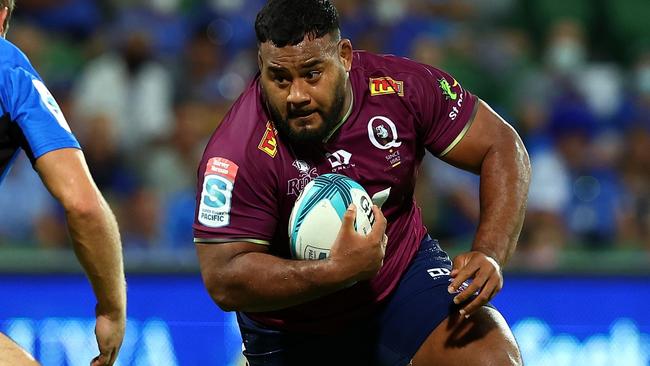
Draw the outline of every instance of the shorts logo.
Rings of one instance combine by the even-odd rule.
[[[398,141],[398,134],[396,126],[394,122],[388,118],[383,116],[376,116],[369,120],[367,127],[369,139],[372,144],[379,149],[386,150],[400,147],[402,143]]]
[[[449,276],[451,272],[452,271],[447,268],[432,268],[427,270],[428,274],[433,278],[436,279],[442,276]]]
[[[238,166],[230,160],[218,157],[210,158],[206,167],[198,215],[198,221],[202,224],[208,227],[223,227],[229,224],[232,194],[234,184],[238,170]]]
[[[369,84],[369,88],[371,96],[397,94],[400,96],[404,96],[404,85],[403,81],[397,81],[389,77],[382,77],[378,78],[370,78]]]
[[[71,130],[61,110],[56,101],[43,82],[37,79],[33,79],[32,82],[35,88],[38,92],[44,105],[46,106],[49,111],[55,118],[60,126],[66,130],[66,131],[71,132]]]
[[[266,125],[266,129],[262,139],[259,144],[258,149],[264,152],[270,156],[275,157],[277,153],[277,132],[270,120],[269,120]]]

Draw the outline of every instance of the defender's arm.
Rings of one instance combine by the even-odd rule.
[[[102,359],[102,364],[113,365],[122,342],[125,327],[126,301],[125,282],[120,238],[116,221],[108,205],[97,188],[89,172],[81,150],[68,148],[52,151],[38,158],[35,167],[49,191],[63,205],[74,247],[75,252],[91,283],[97,300],[97,326],[96,331]]]

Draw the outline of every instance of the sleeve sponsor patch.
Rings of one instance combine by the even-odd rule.
[[[268,121],[266,125],[266,129],[263,137],[258,146],[258,149],[264,152],[273,158],[277,153],[277,139],[276,137],[277,133],[271,121]]]
[[[450,84],[448,80],[443,77],[438,80],[438,85],[446,101],[450,102],[451,110],[448,115],[449,119],[453,121],[456,119],[461,112],[461,108],[463,107],[464,98],[464,94],[461,89],[460,84],[456,80],[452,78],[454,84]]]
[[[230,222],[230,216],[232,193],[238,170],[238,166],[230,160],[219,157],[214,157],[208,160],[204,176],[202,191],[198,213],[198,221],[205,226],[214,228],[227,226]]]
[[[49,111],[55,118],[61,127],[65,129],[66,131],[71,132],[71,130],[60,108],[55,99],[47,88],[44,83],[37,79],[33,79],[32,82],[35,88],[38,92],[40,96],[43,103]]]

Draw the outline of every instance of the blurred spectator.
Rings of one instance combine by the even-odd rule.
[[[637,246],[641,245],[650,250],[650,155],[647,150],[650,145],[650,129],[640,126],[629,130],[625,138],[626,144],[624,152],[620,157],[620,171],[627,193],[623,198],[626,206],[623,212],[623,231],[620,239],[625,243]]]
[[[51,196],[32,167],[27,157],[22,153],[18,155],[17,160],[11,169],[11,173],[7,176],[0,187],[0,205],[3,209],[0,221],[0,243],[16,242],[23,244],[36,244],[33,234],[38,226],[38,222],[47,216],[54,215],[56,201]],[[29,192],[28,196],[24,192]]]
[[[648,44],[647,0],[619,1],[494,0],[489,2],[476,0],[335,0],[341,15],[342,36],[351,38],[355,48],[406,56],[449,72],[466,88],[487,101],[520,132],[532,157],[533,174],[527,219],[514,263],[540,269],[556,268],[566,250],[626,247],[650,249],[650,54]],[[253,23],[264,0],[118,0],[112,1],[70,0],[20,0],[9,37],[25,51],[48,82],[84,148],[92,175],[115,209],[124,233],[126,248],[184,248],[190,247],[197,160],[211,131],[258,68]],[[477,213],[477,177],[458,171],[435,159],[426,159],[416,192],[430,232],[448,246],[466,245],[474,233]],[[54,247],[66,246],[67,234],[60,228],[62,216],[25,160],[16,165],[0,190],[0,207],[13,207],[11,215],[0,215],[0,240]],[[16,186],[30,187],[30,198],[12,193]]]
[[[101,14],[98,6],[98,2],[91,0],[20,0],[16,8],[18,15],[31,22],[38,24],[39,27],[50,32],[63,33],[77,40],[83,40],[89,37],[93,33],[97,26],[101,24]]]
[[[140,171],[144,172],[146,184],[156,192],[161,199],[182,191],[194,191],[196,182],[197,161],[199,161],[205,145],[202,132],[205,125],[212,119],[211,108],[207,105],[194,102],[182,102],[176,106],[174,127],[168,142],[157,147],[142,156],[140,162]]]
[[[173,59],[182,52],[188,33],[188,23],[180,10],[180,0],[149,0],[143,1],[126,2],[116,10],[116,19],[113,25],[115,32],[115,37],[119,40],[126,37],[132,32],[146,32],[149,50],[156,58],[164,60]]]
[[[584,31],[580,23],[571,19],[561,19],[552,25],[549,36],[545,54],[546,63],[552,76],[558,79],[568,78],[573,79],[577,77],[579,72],[586,64],[588,54]]]
[[[74,117],[78,119],[88,119],[98,115],[105,115],[116,124],[117,139],[125,152],[130,153],[166,135],[171,125],[172,79],[168,70],[152,58],[151,41],[150,34],[142,28],[125,31],[117,49],[109,52],[89,62],[81,74],[75,86],[74,97],[76,102],[74,108]]]
[[[161,234],[162,212],[160,202],[155,192],[148,187],[144,186],[133,191],[124,203],[118,217],[120,228],[122,235],[122,242],[125,250],[151,249],[160,247],[162,243],[163,238]]]
[[[471,242],[474,233],[476,229],[479,217],[479,180],[478,176],[458,169],[436,158],[425,159],[425,170],[428,175],[428,180],[433,187],[433,191],[437,198],[437,203],[436,207],[439,212],[435,226],[430,228],[433,235],[448,247],[462,245],[466,245]]]
[[[190,38],[183,53],[183,59],[179,64],[180,68],[176,71],[175,80],[176,88],[175,93],[177,99],[190,99],[201,100],[207,102],[213,102],[223,98],[220,92],[219,85],[221,79],[223,75],[223,67],[220,47],[211,40],[207,33],[207,29],[200,27],[197,30]]]
[[[632,104],[633,112],[631,113],[630,124],[642,126],[650,130],[650,49],[638,57],[632,71],[632,79],[630,83],[635,96]]]
[[[124,151],[120,149],[115,122],[105,115],[97,115],[79,122],[79,127],[76,131],[78,138],[83,149],[91,173],[98,187],[104,194],[109,202],[114,198],[120,198],[132,189],[137,178],[128,164],[124,155]]]

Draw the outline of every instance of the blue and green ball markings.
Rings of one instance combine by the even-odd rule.
[[[295,218],[290,229],[290,245],[291,253],[294,258],[298,257],[297,248],[296,249],[297,238],[300,228],[310,211],[323,200],[329,200],[332,206],[341,220],[349,206],[353,201],[351,190],[354,189],[365,191],[363,187],[353,180],[343,175],[330,173],[316,177],[313,181],[308,184],[300,195],[297,201],[301,200],[300,205],[297,209]]]

